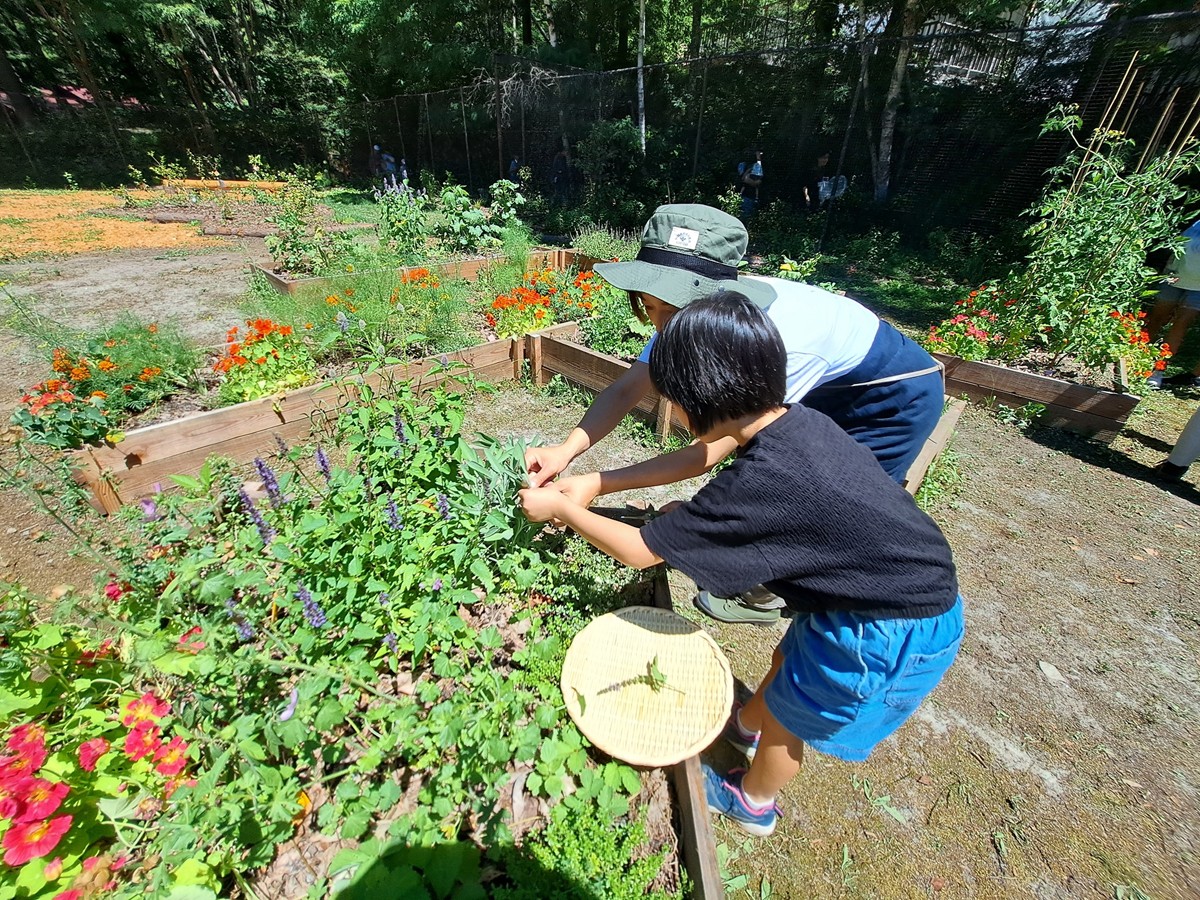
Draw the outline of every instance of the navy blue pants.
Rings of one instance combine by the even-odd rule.
[[[827,415],[856,440],[871,450],[887,473],[898,483],[903,483],[906,473],[941,417],[944,403],[944,383],[940,370],[913,378],[860,387],[854,385],[931,368],[937,364],[927,352],[886,322],[881,321],[875,340],[863,361],[850,372],[809,392],[801,402]]]

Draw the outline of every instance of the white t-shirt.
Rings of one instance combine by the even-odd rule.
[[[765,311],[779,330],[787,352],[787,386],[785,402],[793,404],[814,388],[842,376],[856,367],[866,356],[875,338],[880,321],[876,315],[854,300],[807,284],[774,278],[754,278],[770,285],[778,296]],[[637,359],[648,364],[651,348],[658,337],[655,333]]]
[[[1200,222],[1196,222],[1183,232],[1183,236],[1189,239],[1184,255],[1175,258],[1169,267],[1170,272],[1178,276],[1174,286],[1183,290],[1200,290]]]

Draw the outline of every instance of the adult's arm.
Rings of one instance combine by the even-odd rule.
[[[649,366],[643,362],[635,362],[628,370],[600,393],[578,424],[563,442],[557,445],[529,448],[524,456],[531,486],[536,487],[542,486],[559,474],[570,462],[609,434],[617,425],[653,387],[649,374]]]

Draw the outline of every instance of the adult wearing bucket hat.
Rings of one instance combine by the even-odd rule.
[[[595,272],[616,287],[628,291],[634,311],[653,323],[658,333],[678,310],[696,300],[725,291],[738,291],[764,309],[781,334],[787,353],[787,403],[802,403],[825,414],[870,450],[891,478],[900,483],[940,417],[945,396],[940,366],[920,347],[852,299],[804,283],[740,274],[738,268],[749,239],[740,220],[712,207],[694,204],[661,205],[644,227],[636,260],[595,265]],[[525,458],[532,486],[549,485],[575,458],[611,432],[645,394],[654,392],[647,361],[657,333],[628,371],[597,396],[589,411],[561,444],[528,449]],[[736,441],[723,439],[710,444],[695,442],[687,448],[621,469],[562,478],[551,485],[586,507],[597,495],[666,484],[701,475],[736,448]],[[749,598],[719,598],[703,593],[695,600],[702,610],[723,621],[768,624],[779,616],[778,608],[762,610]]]

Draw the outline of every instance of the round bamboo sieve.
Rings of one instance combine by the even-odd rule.
[[[568,713],[584,735],[599,749],[632,765],[652,767],[671,765],[696,754],[717,739],[730,713],[734,694],[731,668],[719,647],[707,633],[672,611],[634,605],[602,616],[589,623],[574,639],[564,659],[561,683]],[[651,674],[656,667],[661,679]]]

